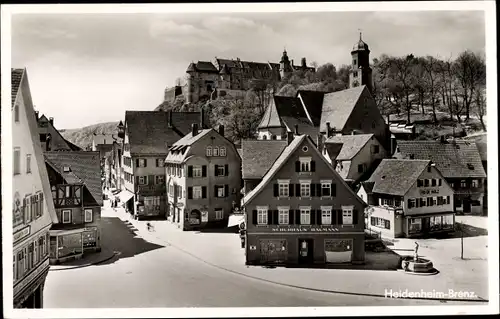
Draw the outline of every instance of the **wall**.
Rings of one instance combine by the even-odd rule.
[[[351,161],[351,163],[349,167],[349,171],[347,175],[347,179],[357,180],[361,178],[365,171],[370,169],[373,164],[375,160],[380,159],[386,158],[387,154],[385,150],[375,137],[372,137],[367,143],[360,151]],[[372,145],[379,145],[379,154],[373,154],[372,152]],[[358,165],[365,164],[365,168],[366,170],[361,173],[358,173]]]
[[[382,236],[391,238],[404,236],[404,220],[405,222],[404,216],[395,214],[394,210],[389,208],[377,206],[373,206],[369,208],[368,224],[367,228],[377,232],[381,232]],[[385,228],[376,226],[371,224],[371,217],[376,217],[391,221],[390,222],[390,229]]]
[[[123,171],[124,173],[128,173],[132,175],[134,175],[134,169],[135,163],[131,157],[130,148],[128,150],[125,146],[130,145],[129,142],[128,131],[127,127],[125,128],[124,145],[123,153],[122,158],[122,163]],[[134,187],[135,180],[129,181],[125,178],[124,174],[123,173],[123,187],[127,190],[133,193],[135,192]],[[129,166],[125,165],[126,161],[125,162],[125,158],[131,158],[132,160],[131,166]]]
[[[244,194],[247,194],[252,190],[260,183],[262,179],[245,179],[244,182]]]
[[[259,129],[258,132],[258,139],[261,140],[265,139],[270,140],[272,140],[272,135],[275,135],[277,140],[281,140],[283,135],[285,134],[285,129],[283,128],[268,128],[264,129]]]

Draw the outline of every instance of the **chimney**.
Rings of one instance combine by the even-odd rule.
[[[204,116],[204,112],[203,108],[201,108],[200,113],[200,128],[204,128],[205,121]]]
[[[298,124],[296,124],[294,125],[295,129],[295,135],[299,135],[299,133]]]
[[[304,69],[305,68],[307,67],[306,59],[304,56],[301,60],[301,65]]]
[[[319,133],[318,132],[317,139],[317,147],[319,152],[322,153],[323,153],[324,142],[323,137],[324,139],[323,134]]]
[[[446,136],[442,135],[440,137],[440,141],[441,143],[445,143],[446,142],[445,137]]]
[[[171,126],[172,128],[172,112],[173,111],[169,110],[167,116],[167,121],[169,129]]]
[[[326,125],[326,136],[328,137],[332,136],[330,135],[331,133],[331,129],[330,122],[327,122]]]
[[[219,125],[219,134],[222,136],[224,136],[224,125]]]
[[[291,62],[291,66],[294,66],[294,60],[292,58]]]
[[[294,135],[293,132],[287,132],[287,144],[290,145],[290,144],[293,140],[294,139]]]
[[[49,121],[52,126],[54,125],[54,118],[53,117],[49,117]]]
[[[35,111],[35,115],[37,122],[39,119],[39,111]]]
[[[193,123],[192,126],[192,135],[193,137],[197,135],[198,133],[198,125],[197,123]]]

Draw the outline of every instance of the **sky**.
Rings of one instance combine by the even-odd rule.
[[[269,12],[251,13],[193,13],[149,14],[145,13],[33,14],[12,14],[12,67],[27,68],[31,92],[36,109],[54,119],[57,129],[72,129],[98,123],[123,120],[126,110],[152,110],[162,102],[164,89],[174,85],[177,78],[184,77],[186,69],[191,61],[212,61],[215,57],[230,58],[260,62],[279,62],[284,47],[297,65],[302,57],[306,57],[308,64],[315,62],[319,65],[330,62],[337,66],[350,63],[350,52],[362,29],[363,39],[370,47],[372,59],[384,54],[399,56],[408,54],[453,57],[467,49],[477,52],[485,52],[485,24],[483,11],[378,12],[309,12],[273,13]]]

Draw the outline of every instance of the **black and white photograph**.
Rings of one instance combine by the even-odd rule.
[[[496,10],[494,1],[271,3],[75,4],[1,5],[1,69],[1,149],[3,285],[3,308],[5,318],[252,317],[425,315],[434,314],[490,314],[499,313],[499,261]]]

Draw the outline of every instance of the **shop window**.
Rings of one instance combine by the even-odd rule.
[[[409,229],[408,229],[410,234],[415,233],[419,233],[421,230],[421,218],[410,218],[409,221]]]
[[[342,221],[343,225],[352,225],[353,223],[353,207],[342,207]]]
[[[445,215],[443,216],[442,217],[442,228],[445,229],[449,229],[453,228],[454,221],[453,220],[453,215]]]
[[[267,225],[268,223],[268,209],[266,208],[257,208],[257,224],[260,225]]]
[[[93,220],[93,213],[92,209],[85,209],[85,222],[92,222]]]
[[[220,150],[220,156],[226,156],[226,148],[225,147],[221,147]]]
[[[430,221],[429,223],[431,232],[432,231],[436,231],[441,230],[442,226],[442,216],[432,216],[428,218],[430,219]]]
[[[289,183],[279,183],[279,194],[278,192],[279,197],[289,197]]]
[[[218,220],[222,220],[223,218],[223,209],[215,209],[215,219]]]
[[[210,146],[208,146],[206,150],[206,156],[208,157],[212,156],[212,147]]]
[[[310,183],[300,183],[300,196],[303,197],[310,197]]]
[[[301,208],[300,211],[300,224],[303,225],[309,225],[310,223],[310,209],[308,208]]]
[[[71,210],[63,210],[62,213],[62,217],[63,223],[71,223]]]
[[[321,211],[321,224],[324,225],[331,225],[332,223],[332,213],[331,208],[326,209],[322,208]]]
[[[289,223],[289,208],[283,209],[285,208],[281,208],[279,209],[278,218],[278,224],[281,225],[288,225]]]

